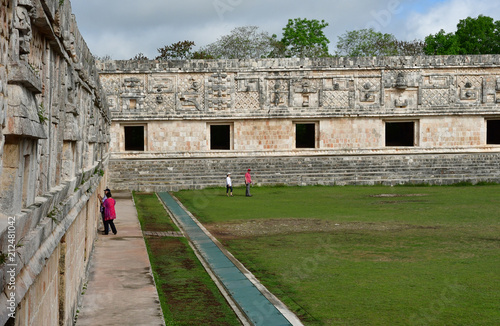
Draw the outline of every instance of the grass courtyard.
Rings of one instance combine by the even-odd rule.
[[[181,191],[174,194],[221,242],[275,294],[308,325],[500,325],[500,185],[482,185],[482,186],[390,187],[381,186],[359,187],[256,187],[252,189],[253,198],[244,197],[244,188],[235,188],[235,197],[226,197],[222,188],[193,191]]]

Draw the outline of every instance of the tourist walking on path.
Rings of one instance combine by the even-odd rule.
[[[104,191],[104,197],[99,194],[98,193],[98,197],[100,204],[100,212],[101,212],[103,228],[104,228],[105,224],[105,210],[103,205],[104,201],[109,197],[107,195],[110,190],[111,189],[107,188]]]
[[[105,217],[104,234],[108,236],[109,230],[110,226],[112,231],[116,236],[117,232],[116,228],[114,224],[114,219],[116,219],[115,205],[116,203],[114,199],[113,199],[110,191],[109,190],[106,194],[107,198],[103,203],[105,213]]]
[[[233,194],[233,190],[232,186],[231,173],[228,173],[226,179],[226,195],[229,196],[229,194],[232,198]]]
[[[247,197],[251,197],[252,195],[250,193],[250,186],[252,182],[250,173],[251,169],[248,169],[245,175],[246,194]]]

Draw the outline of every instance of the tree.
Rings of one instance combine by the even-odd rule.
[[[430,35],[425,38],[425,44],[424,50],[425,54],[430,55],[454,55],[459,54],[459,47],[456,36],[452,33],[446,34],[442,28],[439,32],[434,35]]]
[[[206,52],[204,51],[196,51],[192,53],[191,58],[192,59],[214,59],[214,57]]]
[[[344,56],[381,56],[398,55],[398,51],[397,40],[394,35],[385,33],[377,32],[372,28],[369,29],[365,29],[349,31],[338,37],[337,48],[336,54]]]
[[[329,24],[323,20],[321,22],[315,19],[311,20],[298,18],[293,19],[289,19],[287,25],[283,29],[283,35],[281,41],[282,45],[284,48],[285,56],[290,57],[322,57],[329,56],[328,49],[328,45],[330,42],[324,34],[323,29],[327,27]]]
[[[158,60],[179,59],[190,59],[192,47],[196,44],[192,41],[186,41],[180,41],[164,47],[157,50],[161,54],[155,58]]]
[[[457,30],[455,34],[459,45],[461,54],[496,54],[500,53],[500,39],[499,30],[500,22],[494,22],[493,18],[481,15],[479,15],[476,19],[469,17],[460,21],[457,26]]]
[[[141,52],[137,54],[132,58],[129,60],[149,60],[149,58]]]
[[[266,56],[272,51],[271,42],[271,38],[267,32],[263,31],[259,31],[259,27],[254,26],[235,27],[228,35],[224,35],[216,41],[202,48],[201,51],[216,58],[235,59],[261,58]]]
[[[476,18],[468,17],[458,22],[456,32],[446,34],[444,30],[440,30],[437,34],[426,36],[426,45],[424,49],[425,53],[431,55],[444,55],[467,54],[500,54],[500,21],[495,21],[490,17],[480,15]]]
[[[424,42],[420,40],[416,39],[412,41],[398,41],[400,40],[395,41],[396,51],[397,49],[397,54],[403,56],[413,56],[426,54],[424,52],[425,42]]]

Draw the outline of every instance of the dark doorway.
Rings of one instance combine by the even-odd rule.
[[[487,144],[500,144],[500,120],[487,120]]]
[[[415,122],[386,122],[385,126],[386,126],[386,139],[385,146],[414,146],[414,142]]]
[[[231,148],[230,143],[231,145],[230,138],[230,125],[210,125],[210,150],[230,150]]]
[[[144,126],[126,126],[124,127],[125,139],[125,150],[128,151],[144,151]]]
[[[316,141],[315,132],[315,123],[296,123],[296,148],[315,148]]]

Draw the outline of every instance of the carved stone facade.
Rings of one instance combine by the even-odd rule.
[[[149,159],[226,158],[248,159],[252,157],[280,157],[283,161],[291,157],[336,156],[449,154],[466,153],[499,153],[500,130],[496,131],[500,121],[500,56],[478,56],[397,57],[298,59],[159,61],[114,61],[98,63],[102,83],[110,101],[112,116],[111,139],[112,165],[123,159],[135,159],[145,167]],[[151,185],[143,179],[126,182],[119,176],[131,174],[116,168],[111,182],[115,188],[161,190],[194,187],[198,175],[179,183],[157,174]],[[127,127],[140,126],[142,141],[139,149],[127,147]],[[136,102],[130,103],[131,94],[123,89],[129,79],[136,80]],[[222,165],[204,185],[218,185],[217,176],[227,169]],[[221,129],[228,142],[214,145],[214,138]],[[272,183],[271,172],[261,167],[263,183]],[[407,178],[396,178],[388,183],[408,182]],[[304,128],[307,140],[301,142],[300,128]],[[461,179],[480,181],[472,174]],[[339,183],[332,178],[327,184]],[[491,179],[500,180],[496,174]],[[281,171],[285,175],[292,171]],[[287,183],[285,178],[278,181]]]
[[[100,214],[95,193],[103,189],[107,173],[110,118],[105,95],[100,86],[94,60],[79,32],[68,0],[0,0],[0,254],[2,258],[0,273],[0,325],[5,324],[11,316],[15,325],[72,325],[94,242]]]

